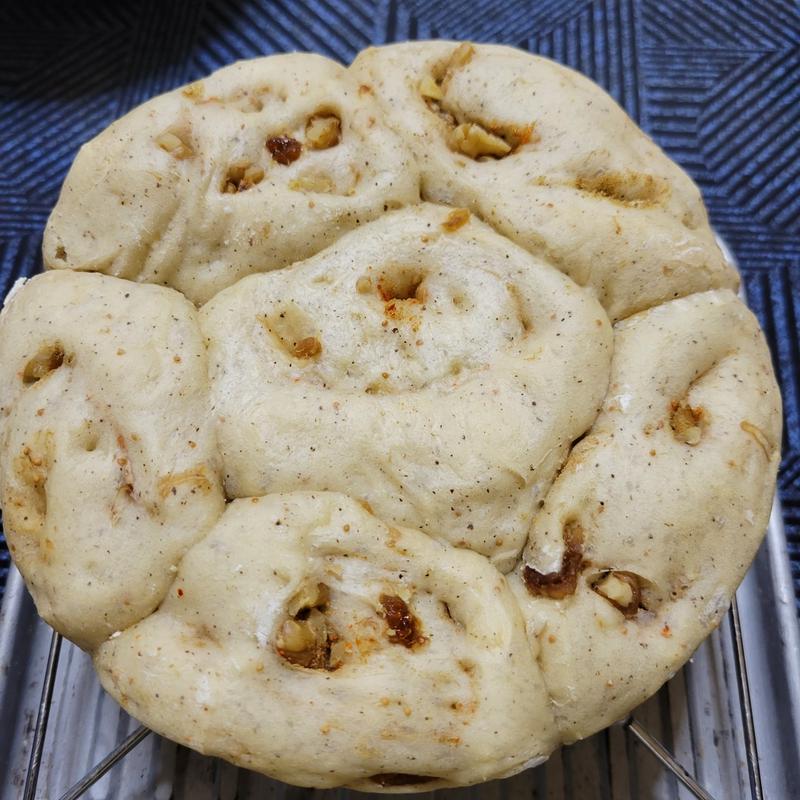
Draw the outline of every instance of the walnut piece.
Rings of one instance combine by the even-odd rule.
[[[325,583],[306,581],[290,599],[287,605],[288,618],[280,625],[275,640],[275,649],[280,656],[293,665],[311,669],[334,671],[342,664],[344,655],[344,646],[335,628],[326,615],[330,594],[328,587]]]
[[[372,281],[370,277],[366,275],[362,275],[357,279],[356,284],[356,289],[359,294],[370,294],[373,290],[373,285]]]
[[[446,67],[448,71],[466,66],[472,59],[475,53],[474,46],[469,42],[462,42],[455,49],[448,60]]]
[[[324,614],[317,609],[311,609],[306,619],[286,619],[278,632],[275,643],[278,654],[291,664],[309,669],[335,671],[341,664],[341,657],[338,651],[334,651],[334,645],[339,638],[335,629]]]
[[[316,641],[314,633],[307,620],[298,621],[293,619],[287,619],[281,628],[277,641],[277,646],[281,650],[293,653],[300,653],[312,649]]]
[[[449,135],[449,144],[451,148],[470,157],[475,159],[485,156],[500,158],[511,152],[511,146],[503,139],[488,131],[478,124],[473,122],[459,124]]]
[[[289,601],[287,605],[287,611],[292,617],[296,616],[304,610],[322,607],[326,605],[329,601],[329,589],[327,585],[321,582],[307,582],[303,583]]]
[[[339,118],[334,115],[314,115],[307,122],[305,131],[306,142],[310,148],[319,150],[331,148],[339,143],[341,134],[341,123]]]
[[[444,94],[441,87],[431,75],[425,75],[421,80],[419,84],[419,91],[422,96],[434,100],[443,100]]]
[[[682,401],[672,401],[671,406],[670,425],[677,440],[692,446],[699,444],[702,438],[704,428],[707,424],[707,416],[705,410],[701,407],[693,407]]]
[[[244,191],[251,188],[259,183],[264,178],[264,170],[259,166],[246,161],[242,161],[232,164],[229,168],[222,189],[223,193],[236,193]]]
[[[50,345],[43,346],[37,352],[27,363],[24,368],[22,375],[23,384],[29,385],[38,381],[54,370],[59,368],[65,362],[65,353],[62,344],[57,342]]]
[[[606,599],[628,619],[635,617],[641,605],[642,595],[641,579],[634,573],[623,571],[610,571],[602,575],[591,587],[595,592]]]
[[[155,142],[159,147],[176,159],[181,160],[189,158],[194,155],[194,150],[190,143],[188,134],[184,131],[180,131],[173,129],[168,129],[155,138]]]
[[[195,102],[198,102],[202,100],[204,95],[204,86],[202,81],[196,81],[186,86],[181,90],[181,94],[185,97]]]
[[[623,204],[638,207],[642,207],[659,203],[669,195],[669,186],[663,178],[649,174],[630,170],[622,171],[601,169],[578,175],[575,181],[575,186],[578,190],[602,196]]]

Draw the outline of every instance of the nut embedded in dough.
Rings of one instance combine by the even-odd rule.
[[[44,346],[27,362],[22,373],[22,379],[24,384],[31,384],[40,380],[54,370],[59,368],[64,363],[65,357],[65,353],[63,347],[60,342],[56,342]]]
[[[578,283],[591,289],[614,321],[677,297],[711,289],[736,287],[737,277],[716,244],[696,185],[629,118],[607,94],[584,77],[551,61],[506,46],[429,41],[396,44],[364,50],[349,68],[357,81],[370,86],[388,121],[418,157],[426,199],[467,208],[532,253],[543,256]]]
[[[182,599],[170,592],[155,614],[100,645],[94,658],[103,686],[143,723],[181,742],[298,785],[324,787],[345,785],[373,791],[392,786],[458,786],[486,779],[488,775],[519,770],[532,758],[541,758],[555,747],[553,714],[519,612],[506,582],[487,560],[468,551],[441,544],[419,531],[389,527],[345,495],[301,492],[236,500],[229,504],[213,531],[185,555],[176,579],[184,590]],[[202,641],[196,633],[204,628],[215,632],[216,642]],[[443,602],[451,609],[452,619],[441,612]],[[417,644],[413,634],[423,632],[426,640]],[[388,624],[398,636],[387,635]]]
[[[559,273],[501,237],[477,220],[455,227],[453,209],[425,204],[387,214],[342,238],[335,246],[288,270],[250,277],[213,299],[201,311],[202,328],[209,347],[211,391],[229,496],[239,497],[318,486],[367,500],[379,518],[394,524],[418,528],[442,540],[481,552],[505,571],[516,561],[537,506],[571,444],[589,425],[604,394],[610,354],[610,325],[598,303]]]
[[[500,158],[511,152],[511,146],[500,137],[486,130],[478,123],[471,122],[458,125],[450,134],[449,143],[452,148],[472,158],[477,159],[483,156],[488,156]]]
[[[6,536],[16,563],[28,583],[40,614],[57,630],[84,648],[93,648],[115,631],[124,629],[154,611],[173,582],[169,567],[213,525],[224,504],[212,432],[207,417],[207,358],[194,306],[172,289],[135,284],[107,276],[60,270],[28,279],[0,314],[0,395],[3,399],[0,492]]]
[[[600,576],[597,581],[592,584],[592,589],[605,598],[627,618],[635,616],[638,612],[641,601],[641,579],[633,573],[622,571],[609,571]]]
[[[702,438],[704,429],[708,426],[708,415],[702,407],[694,407],[682,401],[671,401],[670,425],[677,440],[693,446],[699,444]]]
[[[321,150],[327,149],[335,146],[339,143],[341,134],[341,122],[339,118],[332,114],[318,114],[311,117],[306,125],[305,134],[306,141],[309,146],[314,149]]]
[[[190,142],[188,134],[184,131],[175,129],[171,130],[166,130],[156,137],[155,142],[160,148],[168,153],[176,159],[180,160],[191,158],[194,154],[194,150]]]
[[[232,164],[227,173],[222,189],[223,193],[235,194],[249,189],[261,182],[265,174],[263,168],[258,165],[250,163],[249,161],[244,160]]]
[[[44,232],[43,255],[47,268],[89,270],[137,281],[173,286],[198,305],[250,273],[282,268],[319,252],[347,232],[393,208],[420,201],[419,174],[411,153],[387,124],[371,93],[361,93],[351,74],[335,62],[317,55],[294,53],[259,58],[230,65],[194,84],[156,97],[129,113],[82,147],[71,168]],[[314,194],[300,203],[297,192]]]

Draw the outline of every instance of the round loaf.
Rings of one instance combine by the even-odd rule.
[[[80,150],[44,235],[45,274],[29,280],[8,299],[0,316],[0,497],[9,547],[46,622],[90,652],[104,687],[135,717],[178,742],[297,785],[389,792],[428,791],[511,775],[626,715],[674,673],[719,622],[764,533],[774,490],[781,434],[781,404],[763,333],[734,292],[738,278],[716,245],[697,188],[598,87],[568,69],[508,47],[449,42],[420,42],[366,50],[347,68],[308,53],[276,56],[233,65],[132,111]]]

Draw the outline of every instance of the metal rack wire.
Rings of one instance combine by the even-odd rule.
[[[752,800],[763,800],[763,793],[750,691],[739,610],[734,596],[729,614],[734,640],[734,661],[742,719],[748,771]],[[38,781],[62,642],[61,634],[53,632],[46,664],[43,685],[33,736],[31,751],[22,800],[35,800]],[[641,744],[699,800],[715,800],[712,796],[657,738],[652,735],[631,715],[622,724],[628,734]],[[77,800],[152,732],[144,726],[140,726],[60,796],[58,800]]]

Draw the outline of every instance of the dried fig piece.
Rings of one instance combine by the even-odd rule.
[[[266,145],[273,159],[278,163],[285,166],[290,164],[297,160],[300,156],[302,151],[302,146],[300,142],[293,138],[285,136],[272,137],[267,140]]]
[[[574,594],[577,584],[578,573],[583,565],[583,545],[584,537],[582,527],[578,521],[572,520],[565,523],[563,529],[563,538],[565,547],[560,570],[556,572],[542,573],[527,565],[523,569],[523,579],[530,594],[534,596],[544,596],[553,599],[563,599]]]
[[[396,595],[381,594],[380,601],[382,608],[381,614],[384,618],[389,629],[388,638],[394,644],[400,644],[408,648],[412,648],[425,642],[426,638],[422,636],[420,623],[417,617],[413,614],[404,600]]]

